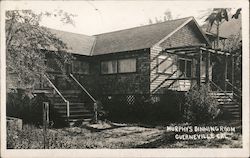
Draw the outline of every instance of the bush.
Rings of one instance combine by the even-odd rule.
[[[219,104],[218,101],[209,94],[209,91],[206,85],[203,85],[203,86],[199,88],[201,89],[195,88],[187,93],[186,94],[185,98],[186,100],[183,109],[183,117],[185,121],[195,123],[200,123],[210,121],[215,119],[218,115],[220,111],[218,107]]]
[[[24,123],[27,123],[37,125],[41,125],[42,123],[42,102],[45,101],[45,97],[41,95],[37,95],[36,97],[31,97],[27,92],[20,90],[16,91],[18,92],[12,92],[7,94],[6,113],[7,116],[14,117],[22,119]]]

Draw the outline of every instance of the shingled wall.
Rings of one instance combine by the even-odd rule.
[[[151,67],[150,78],[150,92],[153,93],[163,93],[163,87],[165,87],[169,85],[172,81],[168,81],[164,83],[164,81],[167,78],[172,75],[161,74],[157,73],[157,69],[153,69],[157,66],[157,62],[156,58],[160,51],[165,49],[166,48],[177,47],[182,46],[193,45],[204,44],[206,43],[204,39],[198,31],[198,27],[197,29],[194,25],[195,24],[189,23],[176,32],[170,37],[161,43],[157,46],[152,47],[150,50]],[[169,88],[172,89],[178,90],[183,89],[182,85],[189,86],[191,83],[191,81],[177,81],[174,85]],[[173,55],[172,58],[174,63],[173,66],[173,71],[177,70],[178,65],[177,60],[178,60],[176,55]],[[194,77],[195,73],[195,64],[196,64],[195,60],[193,60],[192,69],[192,74]],[[181,72],[177,71],[176,75],[172,76],[172,77],[176,77],[181,74],[179,73]],[[163,83],[162,85],[159,84]]]
[[[150,78],[149,71],[150,67],[149,54],[149,49],[140,49],[142,50],[128,51],[127,52],[111,53],[113,54],[95,56],[92,61],[91,64],[91,71],[90,69],[92,82],[93,83],[95,87],[95,91],[96,95],[104,95],[127,94],[142,94],[149,93]],[[137,62],[136,63],[136,72],[128,73],[105,74],[101,74],[101,61],[108,60],[122,59],[126,59],[127,58],[136,58]],[[85,82],[82,78],[81,82]]]

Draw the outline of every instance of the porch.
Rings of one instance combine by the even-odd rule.
[[[218,91],[216,90],[231,92],[237,92],[235,93],[241,92],[234,86],[234,75],[235,55],[229,52],[222,51],[213,49],[202,45],[193,45],[191,46],[173,47],[165,49],[161,51],[160,55],[165,54],[172,54],[178,56],[176,60],[177,65],[179,70],[181,70],[181,73],[174,75],[175,72],[170,76],[166,78],[163,82],[158,85],[158,88],[166,82],[171,82],[164,88],[180,91],[187,91],[193,87],[196,86],[200,87],[203,83],[207,85],[211,88],[211,91]],[[189,84],[183,82],[183,86],[187,88],[182,90],[174,89],[173,85],[181,81],[190,81]],[[180,60],[190,60],[190,63],[185,63]],[[220,69],[220,72],[216,71],[216,70]],[[219,75],[219,80],[218,78]]]

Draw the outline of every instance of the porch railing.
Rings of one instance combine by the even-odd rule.
[[[61,93],[52,82],[53,81],[49,81],[51,80],[45,75],[44,76],[45,78],[57,93],[63,100],[66,104],[67,108],[67,117],[68,119],[70,115],[69,108],[69,101],[65,99],[65,98]]]
[[[234,98],[227,94],[226,91],[225,91],[212,81],[210,80],[209,79],[209,83],[214,86],[217,90],[218,91],[219,91],[223,93],[228,97],[230,98],[228,99],[232,99],[230,100],[235,101]]]
[[[226,83],[231,86],[233,92],[237,92],[235,93],[234,93],[236,97],[241,98],[242,94],[242,91],[236,87],[231,83],[227,80],[226,79]]]

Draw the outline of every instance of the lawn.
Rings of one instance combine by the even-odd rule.
[[[202,131],[198,132],[177,131],[179,132],[169,130],[170,127],[178,128],[187,127],[193,128],[194,125],[179,123],[153,124],[122,124],[107,122],[100,122],[97,124],[82,125],[81,127],[76,127],[56,129],[49,129],[47,135],[48,148],[53,149],[75,149],[98,148],[126,149],[133,148],[242,148],[242,128],[241,121],[218,121],[220,122],[215,122],[204,125],[201,124],[196,126],[202,127],[209,126],[213,127],[218,126],[227,127],[233,129],[233,131],[224,131],[206,132]],[[7,148],[22,149],[43,149],[43,129],[32,126],[26,124],[21,131],[10,129],[7,130]],[[222,134],[227,137],[223,138],[199,139],[198,137],[186,140],[182,140],[176,139],[176,134],[180,135],[187,134],[191,135],[196,134],[212,134],[210,133],[218,134]]]

